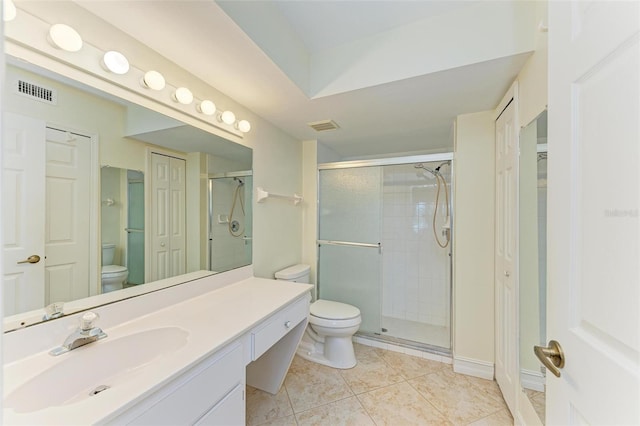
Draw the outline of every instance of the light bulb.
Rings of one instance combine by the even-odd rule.
[[[191,91],[187,88],[183,87],[178,87],[180,88],[177,88],[173,95],[173,99],[178,102],[182,104],[187,105],[191,104],[193,101],[193,95]]]
[[[227,110],[222,113],[220,118],[222,122],[226,124],[231,125],[235,122],[236,118],[234,113],[231,111]]]
[[[236,123],[236,128],[242,132],[244,133],[248,133],[251,129],[251,125],[249,121],[245,120],[241,120]]]
[[[216,107],[214,103],[212,101],[208,100],[204,100],[200,102],[200,103],[197,107],[198,111],[206,115],[213,115],[216,111]]]
[[[13,20],[15,19],[17,14],[17,10],[15,5],[12,0],[3,0],[3,18],[4,22],[8,22]]]
[[[69,26],[64,24],[55,24],[50,27],[49,34],[49,40],[57,48],[70,52],[77,52],[82,48],[83,42],[81,37],[76,30]]]
[[[163,76],[158,72],[153,70],[149,70],[151,71],[146,72],[142,80],[142,85],[153,90],[159,91],[165,88],[165,80]]]
[[[121,53],[116,51],[109,51],[104,54],[102,63],[105,68],[112,73],[121,75],[126,74],[129,70],[130,66],[128,61],[125,56]]]

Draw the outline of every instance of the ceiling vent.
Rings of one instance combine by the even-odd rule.
[[[324,120],[320,121],[308,123],[309,126],[318,132],[320,132],[334,130],[338,129],[340,127],[332,120]]]
[[[33,83],[20,79],[18,79],[15,86],[16,92],[20,95],[36,100],[50,104],[55,105],[57,104],[57,91],[54,89],[47,88],[37,84]]]

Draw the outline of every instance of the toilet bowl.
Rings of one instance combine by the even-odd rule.
[[[112,291],[122,289],[125,282],[128,277],[128,270],[125,266],[117,265],[112,265],[115,252],[115,244],[106,243],[102,245],[102,264],[101,275],[102,293],[106,293]]]
[[[308,360],[335,368],[344,369],[353,368],[357,363],[355,356],[352,340],[353,335],[357,332],[362,321],[360,311],[357,307],[343,303],[325,300],[317,300],[311,304],[307,327],[297,350],[297,354],[301,357]],[[276,279],[304,283],[308,283],[310,267],[306,265],[295,265],[275,273]]]

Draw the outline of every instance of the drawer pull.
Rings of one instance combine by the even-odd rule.
[[[291,326],[291,321],[286,321],[284,325],[285,327],[285,328],[289,329]]]

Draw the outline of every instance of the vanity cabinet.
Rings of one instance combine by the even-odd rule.
[[[275,394],[281,387],[307,324],[311,285],[285,282],[252,277],[236,282],[228,282],[202,294],[177,303],[172,299],[166,298],[169,305],[160,310],[155,304],[150,312],[139,309],[139,304],[129,308],[130,300],[109,306],[100,312],[103,316],[120,317],[134,307],[137,315],[120,325],[107,328],[113,342],[151,330],[166,328],[180,328],[187,338],[171,347],[170,340],[160,342],[160,347],[152,351],[142,364],[136,362],[136,348],[127,344],[110,351],[109,339],[70,352],[63,358],[51,357],[45,349],[3,367],[10,370],[9,380],[5,379],[5,387],[11,392],[36,380],[42,380],[44,384],[32,392],[22,392],[24,401],[3,406],[3,424],[19,425],[76,424],[143,425],[245,425],[246,385]],[[114,374],[110,370],[92,376],[89,381],[108,386],[107,391],[87,395],[85,382],[72,380],[65,384],[67,393],[76,400],[47,398],[57,390],[58,382],[49,377],[63,366],[77,363],[85,369],[94,369],[105,356],[123,357]],[[61,325],[47,323],[25,330],[36,334],[21,333],[23,344],[40,342]],[[215,285],[224,278],[224,273],[194,281],[195,285]],[[147,296],[147,304],[164,295],[160,291]],[[163,344],[170,346],[168,351],[162,351]],[[41,345],[47,350],[50,342]],[[26,411],[19,407],[33,407]],[[35,404],[27,404],[33,399]]]
[[[146,425],[171,425],[203,423],[200,424],[209,424],[243,425],[245,416],[244,399],[245,368],[242,353],[242,344],[235,343],[205,360],[121,416],[108,423],[115,424]]]

